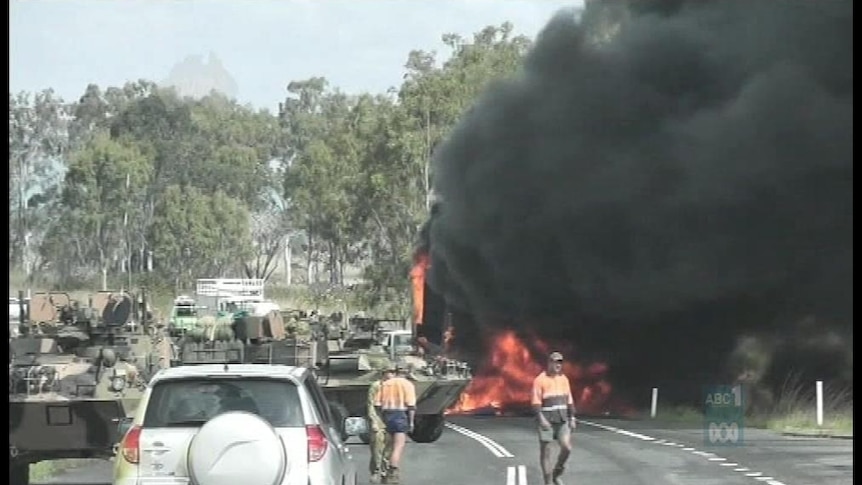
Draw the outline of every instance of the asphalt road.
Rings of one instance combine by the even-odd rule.
[[[817,438],[792,438],[761,430],[745,430],[742,446],[704,446],[703,430],[643,422],[590,419],[582,419],[575,436],[575,448],[563,479],[565,484],[592,485],[756,485],[848,485],[853,482],[852,440]],[[536,440],[531,418],[452,417],[442,438],[434,444],[408,444],[402,471],[402,483],[406,485],[542,485]],[[49,484],[82,485],[110,484],[111,462],[102,462],[71,470],[53,479]],[[350,447],[360,471],[360,483],[367,483],[368,446],[351,441]]]

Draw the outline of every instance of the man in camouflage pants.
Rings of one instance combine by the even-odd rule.
[[[386,473],[388,461],[387,457],[391,452],[391,440],[386,430],[385,424],[375,408],[375,398],[382,381],[392,377],[393,373],[393,369],[388,369],[384,371],[382,378],[375,381],[370,385],[367,398],[367,413],[369,425],[370,449],[370,473],[371,483],[381,483]]]

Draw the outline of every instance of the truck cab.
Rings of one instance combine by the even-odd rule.
[[[199,316],[198,312],[200,308],[196,304],[195,300],[190,297],[182,295],[175,299],[169,317],[169,331],[172,336],[181,335],[194,328],[197,324]]]
[[[400,355],[407,354],[413,351],[413,336],[411,330],[390,330],[382,333],[378,342],[387,352],[391,352],[394,347],[394,354]]]

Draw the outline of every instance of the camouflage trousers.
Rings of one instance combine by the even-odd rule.
[[[384,427],[372,427],[370,434],[370,459],[369,470],[372,475],[377,474],[385,474],[389,461],[392,449],[392,441],[389,436]]]

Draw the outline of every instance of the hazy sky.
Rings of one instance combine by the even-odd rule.
[[[88,83],[96,83],[103,87],[141,78],[157,81],[166,79],[172,66],[190,55],[204,55],[214,52],[238,84],[240,101],[273,111],[286,94],[288,81],[323,75],[333,84],[349,92],[370,91],[379,92],[400,84],[408,51],[418,48],[446,53],[440,37],[449,31],[468,36],[488,25],[511,21],[517,32],[534,37],[558,9],[583,5],[581,0],[135,0],[12,0],[10,7],[10,89],[32,91],[51,87],[67,101],[79,97]]]

